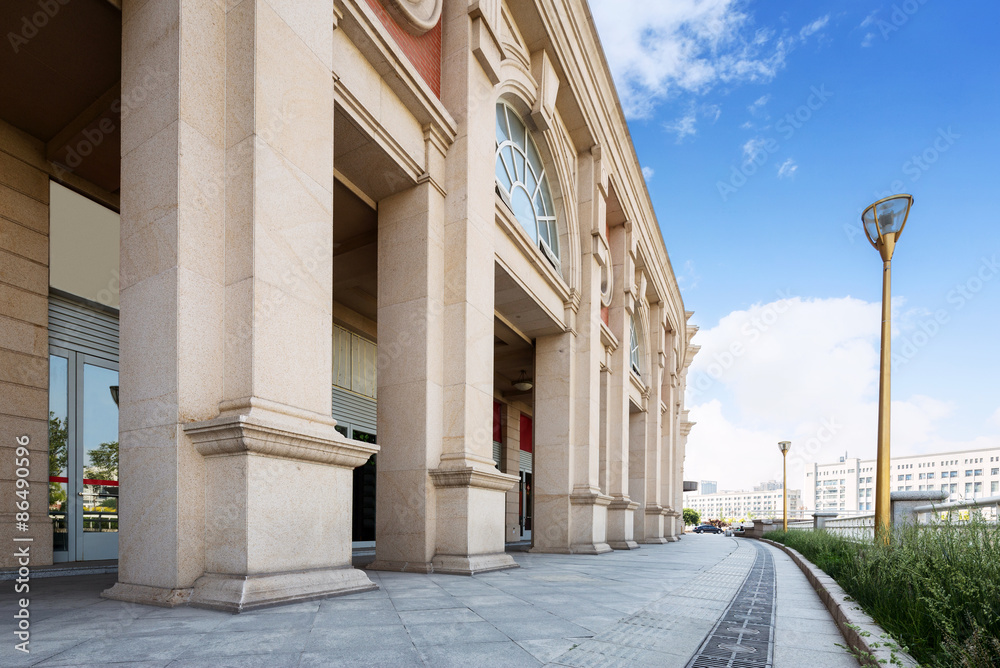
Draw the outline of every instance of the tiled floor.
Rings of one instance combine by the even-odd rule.
[[[376,666],[581,666],[683,666],[721,614],[749,566],[750,546],[740,547],[740,540],[713,535],[686,536],[681,542],[598,556],[514,554],[521,568],[471,577],[370,572],[379,590],[234,615],[191,608],[163,609],[100,599],[97,594],[115,581],[111,574],[33,580],[31,584],[31,655],[13,651],[12,625],[0,650],[0,665],[189,667]],[[844,641],[800,571],[782,552],[774,551],[778,574],[775,667],[858,665],[835,645]],[[0,598],[0,619],[12,620],[13,596]]]

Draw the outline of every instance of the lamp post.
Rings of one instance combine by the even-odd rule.
[[[783,531],[787,532],[788,528],[788,501],[787,478],[787,454],[791,447],[791,441],[780,441],[778,446],[783,456]]]
[[[891,356],[890,347],[891,325],[891,261],[895,245],[904,228],[913,200],[912,195],[900,194],[878,200],[865,209],[862,219],[866,235],[883,260],[883,286],[878,427],[876,485],[875,534],[887,542],[891,525],[890,508],[890,403],[891,399],[890,386]]]

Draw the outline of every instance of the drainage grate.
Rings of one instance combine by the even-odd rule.
[[[775,571],[772,556],[768,550],[755,541],[747,541],[755,546],[757,554],[752,568],[724,614],[686,668],[772,668],[773,640],[773,631],[775,611]]]

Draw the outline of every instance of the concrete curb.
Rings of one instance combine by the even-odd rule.
[[[859,658],[865,665],[880,667],[895,665],[907,668],[919,668],[919,663],[908,654],[899,650],[893,651],[885,644],[893,642],[882,628],[854,602],[848,599],[847,595],[834,579],[806,559],[802,554],[791,548],[766,538],[760,538],[761,542],[771,545],[786,552],[801,569],[829,611],[849,646],[860,656],[872,656],[866,661]],[[877,643],[880,647],[872,648],[870,643]]]

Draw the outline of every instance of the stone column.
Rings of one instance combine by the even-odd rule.
[[[123,110],[121,126],[120,394],[119,435],[121,487],[118,583],[103,594],[108,597],[169,606],[186,603],[194,583],[205,571],[205,462],[183,430],[184,422],[215,417],[223,394],[225,255],[225,7],[187,0],[168,3],[123,2],[122,98],[137,101]],[[180,48],[182,31],[186,33],[184,49]]]
[[[661,463],[660,494],[663,518],[663,536],[666,542],[675,542],[678,538],[677,514],[680,510],[675,507],[674,490],[676,478],[678,423],[675,403],[678,392],[678,379],[673,370],[674,366],[672,347],[668,364],[670,369],[669,382],[664,386],[661,434],[660,438],[663,455]]]
[[[663,350],[662,303],[650,304],[649,316],[650,324],[649,329],[650,369],[647,381],[649,392],[645,417],[645,468],[642,517],[643,525],[639,526],[638,517],[636,523],[636,540],[641,543],[664,543],[664,522],[660,480],[662,473],[662,414],[660,409],[662,394],[662,380],[665,360]]]
[[[428,473],[437,466],[441,455],[442,360],[444,341],[442,318],[444,269],[443,195],[428,181],[378,202],[378,323],[379,329],[378,390],[378,419],[380,451],[377,464],[376,559],[370,569],[430,572],[436,545],[436,495]]]
[[[577,552],[594,553],[611,552],[611,547],[607,543],[607,510],[612,498],[600,490],[600,457],[601,363],[605,355],[601,332],[601,263],[608,261],[608,253],[598,233],[606,219],[606,206],[600,147],[596,146],[578,157],[578,193],[579,219],[582,225],[589,223],[590,239],[584,237],[580,260],[581,285],[578,303],[572,297],[565,310],[568,326],[575,331],[572,336],[574,375],[569,398],[573,418],[573,436],[570,443],[573,454],[571,499],[573,518],[572,550]]]
[[[508,404],[502,404],[501,410],[503,415],[502,431],[504,440],[502,449],[505,466],[504,473],[520,476],[520,425],[521,411]],[[521,540],[519,515],[520,505],[520,485],[518,484],[506,492],[506,519],[505,542],[515,542]]]
[[[435,489],[438,526],[433,567],[435,571],[469,573],[517,566],[511,557],[504,552],[505,492],[515,485],[518,477],[499,473],[492,459],[493,342],[494,298],[494,168],[495,118],[493,85],[499,64],[499,49],[483,51],[483,44],[499,32],[499,4],[495,1],[478,3],[471,9],[467,3],[445,3],[442,15],[442,100],[457,122],[457,135],[448,155],[445,171],[444,245],[445,277],[442,315],[444,330],[442,451],[438,468],[430,472]]]
[[[613,549],[637,549],[638,545],[634,538],[634,513],[639,504],[631,499],[629,492],[629,478],[630,406],[629,402],[630,374],[630,319],[634,306],[634,275],[631,255],[629,251],[631,224],[627,223],[609,229],[613,278],[615,288],[609,312],[609,327],[618,341],[618,346],[610,356],[610,380],[608,390],[608,450],[607,459],[608,493],[612,498],[608,511],[608,541]]]
[[[152,2],[124,15],[123,96],[130,83],[129,66],[135,62],[177,70],[173,107],[161,99],[123,119],[123,257],[122,330],[123,406],[122,475],[132,481],[123,491],[123,569],[109,597],[172,604],[190,597],[191,604],[235,611],[276,603],[374,588],[364,573],[351,568],[351,472],[378,448],[340,437],[329,414],[331,397],[333,123],[332,34],[312,27],[333,25],[332,5],[316,0],[280,12],[267,3],[249,0],[229,6],[183,0],[175,7]],[[179,118],[133,149],[131,135],[147,133],[169,107],[179,109]],[[159,275],[144,277],[151,246],[175,252]],[[167,211],[162,219],[144,224],[158,204]],[[150,397],[166,407],[162,416],[147,402]],[[270,490],[281,490],[281,504],[275,505]],[[149,429],[167,417],[165,428]],[[165,385],[151,397],[151,385]]]

